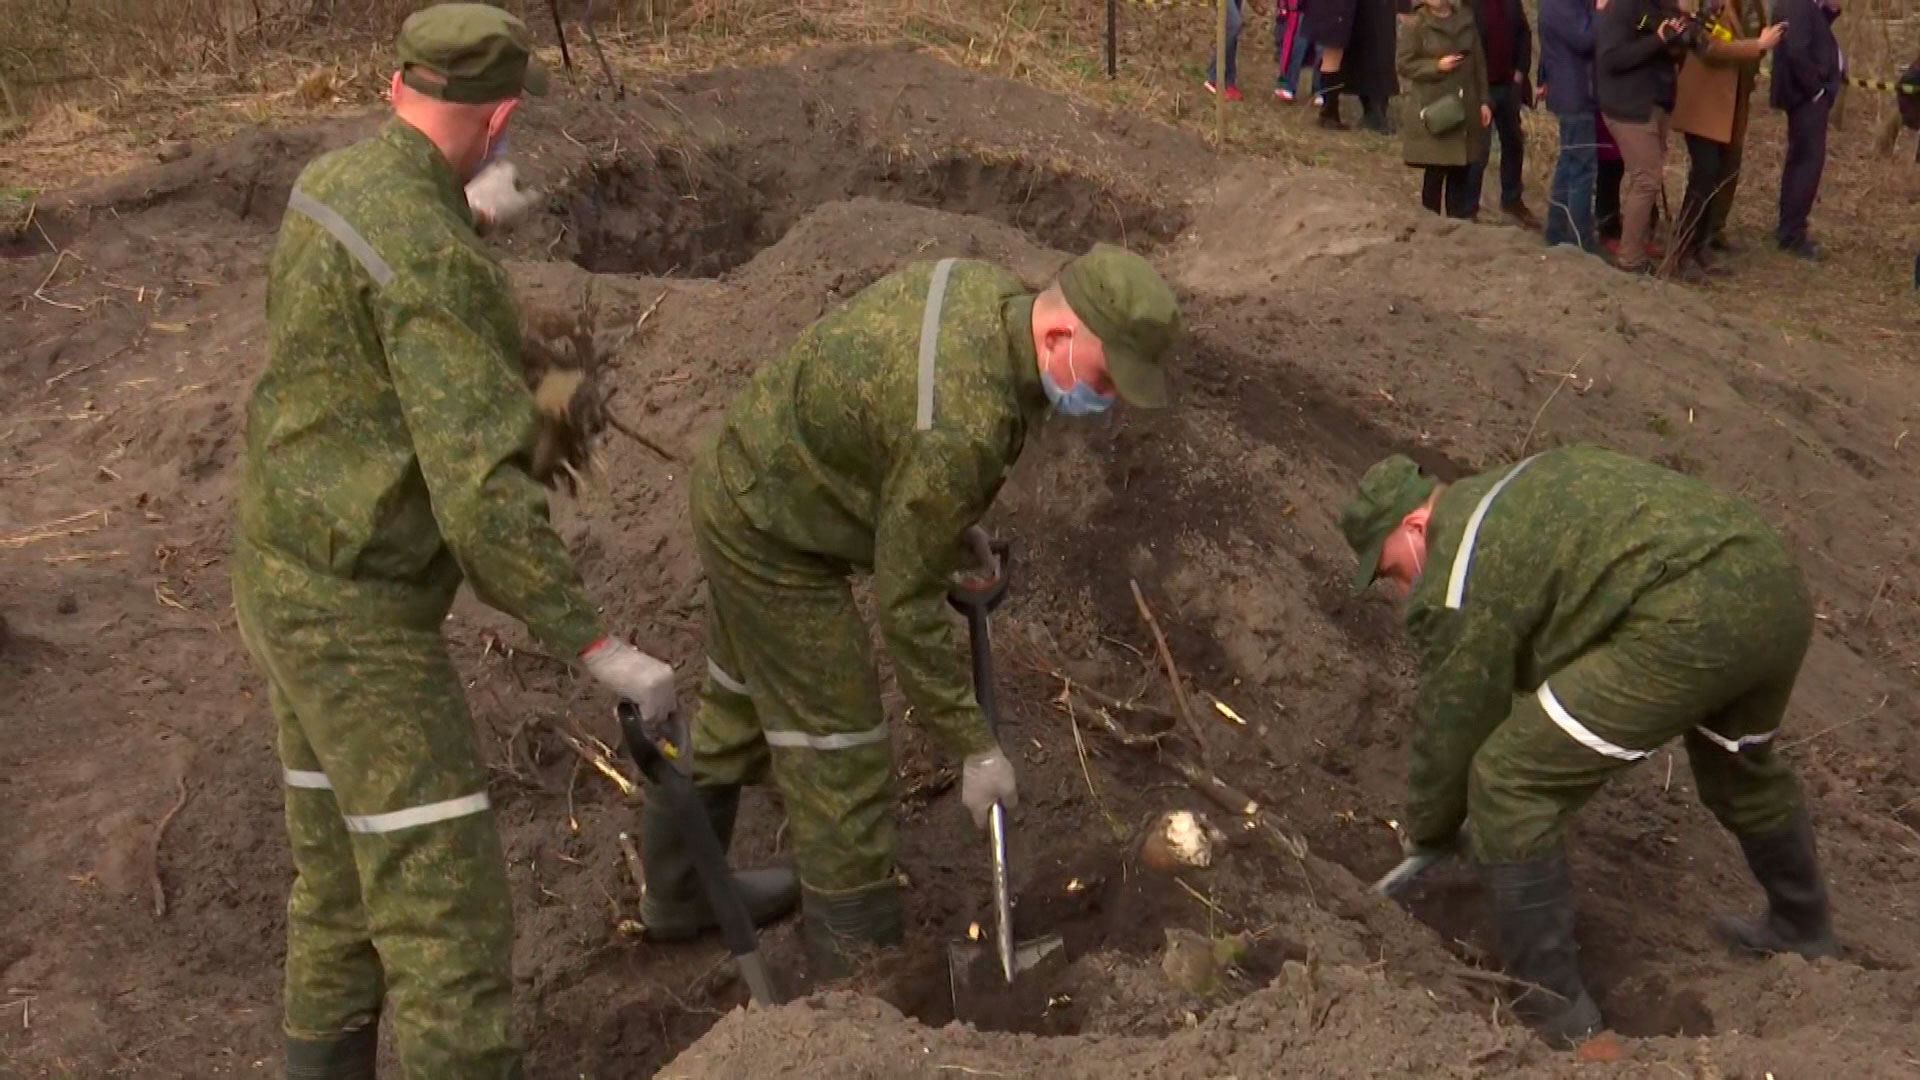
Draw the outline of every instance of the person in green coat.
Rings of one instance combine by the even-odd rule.
[[[1401,126],[1406,164],[1424,169],[1422,204],[1432,212],[1462,219],[1471,218],[1475,200],[1469,188],[1469,167],[1485,153],[1491,115],[1483,44],[1471,8],[1450,0],[1426,0],[1414,14],[1400,22],[1396,58],[1398,72],[1408,83]]]
[[[1812,633],[1812,602],[1786,545],[1749,504],[1691,477],[1595,447],[1575,446],[1544,452],[1515,464],[1442,486],[1401,455],[1370,468],[1341,516],[1341,529],[1359,556],[1356,592],[1383,577],[1407,590],[1406,625],[1421,654],[1418,723],[1411,750],[1405,836],[1411,854],[1452,852],[1465,830],[1499,921],[1499,951],[1512,976],[1551,994],[1528,993],[1515,1006],[1551,1043],[1570,1045],[1599,1030],[1602,1020],[1579,975],[1563,836],[1570,819],[1604,784],[1675,738],[1684,740],[1700,799],[1736,837],[1769,905],[1758,919],[1721,918],[1715,928],[1736,946],[1757,953],[1796,952],[1811,958],[1836,951],[1803,792],[1774,743]]]
[[[952,575],[971,563],[963,538],[976,530],[1028,439],[1048,415],[1097,416],[1120,398],[1143,408],[1166,404],[1165,366],[1182,322],[1174,295],[1144,258],[1098,244],[1037,295],[1002,267],[969,258],[916,262],[886,276],[810,326],[785,352],[761,366],[691,466],[691,518],[708,591],[707,676],[691,735],[692,779],[710,806],[731,813],[742,785],[771,777],[783,797],[798,872],[808,965],[817,979],[844,975],[860,950],[903,940],[903,908],[896,865],[891,739],[866,627],[850,579],[870,574],[875,617],[911,716],[945,753],[962,762],[961,800],[983,829],[995,800],[1012,809],[1017,793],[1013,766],[981,713],[947,602]],[[668,819],[656,818],[650,800],[643,820],[646,891],[641,916],[651,929],[698,895],[691,864]]]

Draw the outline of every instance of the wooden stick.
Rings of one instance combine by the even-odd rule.
[[[640,855],[630,834],[622,830],[616,838],[620,847],[629,873],[638,891],[636,896],[645,891],[645,877]]]
[[[1249,796],[1212,773],[1193,764],[1173,756],[1164,758],[1166,764],[1183,778],[1189,785],[1228,812],[1240,817],[1254,817],[1260,813],[1259,803]]]
[[[154,913],[157,918],[167,915],[168,903],[160,871],[160,852],[165,833],[173,819],[189,800],[189,790],[186,783],[185,768],[177,779],[178,793],[176,800],[160,820],[156,828],[152,843],[151,889],[154,903]]]
[[[1186,725],[1200,752],[1203,761],[1210,769],[1214,758],[1211,741],[1193,713],[1178,669],[1162,631],[1137,581],[1130,578],[1130,586],[1139,611],[1149,628],[1173,690],[1179,715]]]
[[[678,463],[679,459],[672,453],[650,438],[631,427],[610,413],[607,417],[608,424],[615,430],[639,443],[667,461],[673,463]]]
[[[1048,670],[1048,674],[1094,704],[1108,708],[1161,719],[1170,723],[1176,721],[1173,713],[1165,709],[1136,701],[1123,700],[1071,679],[1060,671]]]

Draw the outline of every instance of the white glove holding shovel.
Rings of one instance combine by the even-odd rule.
[[[466,198],[475,218],[477,228],[483,231],[493,231],[509,227],[525,217],[529,211],[541,201],[542,196],[536,189],[519,187],[516,165],[506,161],[496,161],[484,167],[465,187]]]
[[[617,638],[603,636],[580,654],[581,663],[596,680],[623,700],[633,703],[639,710],[643,722],[654,723],[672,716],[675,709],[674,672],[669,665]]]

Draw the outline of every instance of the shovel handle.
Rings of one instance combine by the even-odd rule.
[[[973,589],[957,584],[949,589],[949,604],[965,616],[968,624],[972,677],[978,703],[989,730],[997,738],[998,719],[994,688],[995,681],[992,664],[989,613],[1003,601],[1008,591],[1012,569],[1011,544],[1004,540],[992,540],[987,551],[977,553],[986,568],[997,567],[998,572],[994,581],[984,588]]]
[[[729,952],[736,958],[755,1001],[773,1006],[784,1002],[758,952],[756,935],[751,915],[737,890],[724,851],[700,801],[691,779],[672,764],[647,734],[637,706],[623,700],[616,710],[627,748],[644,775],[655,785],[655,796],[667,798],[683,840],[709,898]]]

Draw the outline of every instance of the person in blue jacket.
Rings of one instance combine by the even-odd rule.
[[[1541,51],[1538,77],[1549,109],[1558,118],[1559,152],[1551,182],[1545,236],[1547,245],[1575,244],[1588,253],[1598,250],[1594,224],[1594,197],[1598,165],[1597,107],[1593,86],[1594,39],[1593,24],[1594,9],[1591,0],[1539,0],[1539,24]]]

